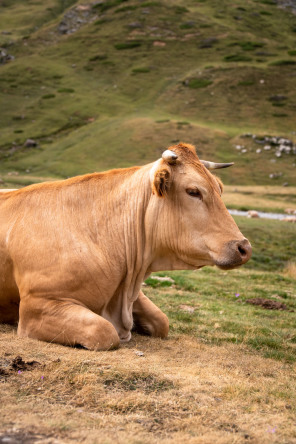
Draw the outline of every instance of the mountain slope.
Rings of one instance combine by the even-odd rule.
[[[295,131],[296,95],[296,16],[288,9],[282,9],[271,0],[221,1],[163,1],[109,0],[91,3],[53,0],[47,2],[29,1],[25,7],[22,1],[5,0],[1,5],[0,17],[2,54],[14,56],[14,60],[6,60],[0,67],[1,114],[0,171],[3,175],[13,170],[23,174],[60,177],[119,166],[142,164],[156,159],[165,147],[179,140],[195,143],[200,155],[215,160],[234,160],[237,165],[231,172],[223,172],[222,176],[227,183],[295,184],[295,158],[292,142],[296,143]],[[290,152],[284,150],[276,156],[280,144],[272,145],[270,150],[264,150],[260,138],[240,138],[245,133],[251,133],[261,137],[265,135],[282,136],[290,140]],[[23,146],[28,138],[36,140],[37,147]]]

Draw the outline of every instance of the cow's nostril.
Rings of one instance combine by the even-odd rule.
[[[238,249],[238,250],[241,255],[241,256],[245,256],[247,253],[245,249],[241,246],[239,244]]]

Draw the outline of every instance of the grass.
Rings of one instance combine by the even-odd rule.
[[[181,0],[173,4],[167,0],[137,4],[131,1],[108,1],[94,5],[92,20],[70,35],[60,35],[57,30],[66,8],[75,9],[78,3],[73,1],[52,1],[45,4],[31,2],[25,8],[21,1],[7,1],[1,8],[0,27],[11,34],[1,34],[1,44],[16,59],[1,66],[0,93],[1,97],[0,126],[1,133],[0,156],[0,175],[16,170],[21,174],[28,169],[38,176],[66,177],[73,174],[151,161],[174,140],[182,140],[198,144],[200,153],[218,161],[224,158],[239,160],[241,168],[233,170],[231,175],[221,172],[223,179],[229,183],[273,184],[261,162],[257,162],[250,171],[246,168],[254,156],[250,153],[239,158],[233,148],[233,139],[246,132],[275,134],[295,138],[291,133],[295,119],[295,96],[293,65],[270,65],[271,59],[256,62],[257,50],[267,54],[276,54],[271,62],[280,63],[289,59],[287,54],[294,49],[293,17],[288,10],[275,9],[274,4],[264,4],[252,1],[247,5],[241,0],[236,5],[240,20],[234,19],[232,7],[224,0],[220,5],[215,1],[185,3]],[[277,160],[279,169],[285,172],[285,181],[295,184],[295,172],[290,159],[283,157]],[[284,113],[275,113],[267,99],[274,94],[284,94],[288,97]],[[40,151],[11,150],[13,143],[20,145],[28,138],[39,139]],[[184,131],[175,124],[179,121],[191,122]],[[158,120],[171,120],[166,126],[155,125]],[[272,16],[260,15],[263,10],[272,12]],[[182,84],[184,79],[192,79],[189,85]],[[49,136],[53,140],[50,145],[45,141]]]

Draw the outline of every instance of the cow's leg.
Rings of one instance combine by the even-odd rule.
[[[108,350],[118,347],[120,341],[117,332],[111,323],[83,306],[79,305],[74,302],[66,301],[50,300],[27,296],[20,302],[20,320],[18,328],[18,334],[22,337],[28,337],[48,342],[52,342],[67,345],[81,345],[86,348],[92,350]]]
[[[140,333],[163,338],[167,337],[169,329],[169,322],[167,316],[149,299],[148,299],[141,290],[137,299],[133,305],[133,311],[134,327],[135,331]]]

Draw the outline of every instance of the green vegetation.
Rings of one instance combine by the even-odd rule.
[[[212,84],[212,81],[208,79],[202,78],[191,78],[186,85],[187,86],[190,88],[196,89],[199,88],[204,88]]]
[[[233,55],[228,55],[224,57],[224,60],[227,62],[237,62],[252,61],[252,58],[249,57],[244,55],[245,54],[231,54]]]
[[[173,4],[167,0],[136,3],[132,0],[110,0],[94,3],[93,7],[81,13],[79,8],[85,4],[73,0],[23,3],[19,0],[6,0],[0,8],[1,47],[15,59],[1,65],[0,88],[1,109],[0,114],[0,178],[13,170],[23,176],[29,169],[31,177],[65,177],[97,170],[141,164],[155,160],[162,150],[175,141],[186,141],[197,145],[199,155],[216,161],[234,161],[236,165],[231,171],[221,171],[221,178],[228,184],[272,184],[280,181],[295,185],[295,169],[291,155],[283,155],[272,164],[272,153],[255,154],[255,145],[244,156],[234,148],[235,143],[242,143],[238,136],[245,133],[278,135],[296,140],[294,134],[296,92],[292,73],[295,68],[295,19],[288,9],[279,9],[273,2],[237,1],[235,11],[228,1],[193,1],[189,4],[181,0]],[[268,99],[271,95],[283,95],[287,97],[284,114],[277,112]],[[39,149],[24,149],[23,144],[30,137],[38,142]],[[271,180],[269,174],[283,172],[283,177]],[[189,122],[186,128],[179,121]],[[61,22],[66,29],[59,31]],[[265,10],[273,15],[261,14]],[[158,121],[168,121],[159,126]]]
[[[253,247],[253,255],[250,261],[241,269],[226,272],[213,268],[206,267],[198,271],[182,271],[155,273],[159,276],[170,276],[175,282],[174,286],[167,281],[159,281],[149,278],[146,282],[145,292],[161,309],[167,313],[171,322],[171,329],[176,335],[183,334],[193,335],[208,344],[222,344],[228,342],[238,344],[242,343],[266,357],[292,362],[296,362],[295,345],[295,315],[296,307],[295,292],[296,276],[292,278],[281,274],[286,264],[295,257],[296,241],[295,226],[284,222],[236,217],[236,221],[243,234],[249,239]],[[261,298],[284,303],[287,310],[267,310],[259,306],[248,304],[248,299]]]

